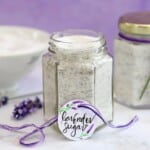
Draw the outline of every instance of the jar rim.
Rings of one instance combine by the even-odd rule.
[[[73,41],[68,41],[63,39],[65,38],[62,37],[66,37],[69,36],[67,37],[76,36],[80,36],[85,37],[83,36],[92,37],[89,40],[81,41],[81,44],[85,44],[89,43],[100,42],[102,46],[103,45],[104,45],[106,41],[105,40],[104,35],[100,32],[96,32],[91,30],[79,29],[70,29],[62,31],[58,32],[55,32],[51,34],[50,39],[51,40],[55,42],[67,44],[74,44],[78,43],[79,45],[80,41],[78,40],[77,42]]]

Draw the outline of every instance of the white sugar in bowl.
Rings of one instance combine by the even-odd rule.
[[[15,26],[0,26],[0,94],[1,96],[8,93],[11,90],[17,85],[18,81],[22,78],[28,73],[29,73],[38,61],[42,53],[47,49],[48,45],[49,34],[45,32],[36,29],[23,27]]]

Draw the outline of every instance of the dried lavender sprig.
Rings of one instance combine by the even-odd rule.
[[[14,108],[13,114],[13,118],[17,120],[21,120],[22,119],[31,113],[32,113],[36,111],[41,108],[42,108],[42,103],[39,97],[36,97],[34,101],[30,99],[24,100],[16,106]]]
[[[143,88],[140,96],[139,99],[143,99],[142,98],[147,88],[150,81],[150,75],[147,80],[145,86],[144,84],[144,88]]]
[[[4,96],[0,98],[0,107],[3,106],[7,104],[9,99],[7,96]]]

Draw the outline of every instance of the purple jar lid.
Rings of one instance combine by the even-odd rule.
[[[132,34],[145,35],[150,35],[150,12],[130,12],[132,13],[128,13],[124,15],[119,18],[119,23],[118,21],[120,32]]]
[[[120,23],[126,23],[141,24],[149,24],[150,26],[150,12],[131,12],[133,13],[128,13],[120,17],[119,22]]]

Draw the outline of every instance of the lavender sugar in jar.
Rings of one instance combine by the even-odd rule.
[[[44,104],[45,118],[49,118],[54,115],[56,115],[60,107],[64,105],[68,101],[76,99],[81,99],[85,100],[94,105],[98,108],[107,120],[112,120],[112,59],[107,53],[106,42],[102,34],[96,33],[92,31],[82,30],[67,30],[67,31],[55,33],[51,35],[50,39],[49,48],[49,52],[43,56],[43,69],[44,91]]]
[[[115,45],[114,66],[114,98],[119,102],[132,107],[139,108],[150,108],[150,12],[135,12],[133,13],[129,13],[124,15],[120,17],[119,22],[119,29],[120,31],[119,36],[115,41]]]

